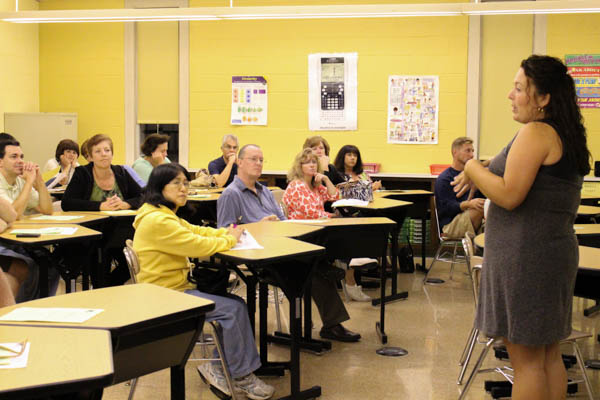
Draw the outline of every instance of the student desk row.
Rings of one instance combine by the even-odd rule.
[[[29,215],[18,221],[0,235],[0,241],[10,244],[32,249],[50,245],[68,245],[71,253],[67,255],[69,259],[69,268],[76,275],[81,270],[83,274],[83,289],[87,290],[89,286],[90,267],[99,268],[101,261],[101,254],[97,256],[93,253],[99,249],[98,243],[102,238],[103,227],[109,219],[131,219],[137,214],[132,209],[114,212],[84,212],[80,211],[62,212],[54,212],[52,216],[45,216],[43,220],[38,220],[39,215]],[[44,234],[34,238],[18,237],[10,232],[16,229],[38,229],[47,228],[52,226],[78,228],[73,235],[64,235]],[[48,269],[51,265],[50,260],[44,256],[33,256],[40,269],[40,282],[48,282]],[[40,285],[40,297],[48,297],[48,285]],[[66,221],[59,219],[64,216],[77,216],[81,218]],[[67,284],[67,293],[72,289]],[[72,279],[69,275],[65,280]],[[53,215],[58,219],[51,219]]]
[[[82,323],[0,322],[0,342],[23,341],[26,337],[31,344],[27,367],[23,369],[0,369],[0,398],[21,400],[108,386],[166,368],[171,368],[171,399],[185,399],[185,386],[184,367],[202,329],[205,314],[214,309],[214,302],[149,284],[136,284],[68,294],[40,299],[0,309],[0,317],[19,307],[67,307],[103,309],[101,313]]]

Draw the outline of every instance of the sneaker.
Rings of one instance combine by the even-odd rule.
[[[236,391],[240,391],[245,393],[247,397],[253,400],[265,400],[271,398],[274,393],[274,388],[261,380],[252,373],[251,373],[241,378],[236,378],[234,381]]]
[[[228,386],[224,373],[219,365],[213,364],[212,362],[208,362],[201,365],[197,367],[198,372],[202,380],[207,384],[228,396],[231,396],[231,392]]]

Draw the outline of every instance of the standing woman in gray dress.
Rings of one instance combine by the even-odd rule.
[[[532,55],[521,63],[508,97],[511,102],[513,119],[523,124],[514,139],[490,162],[488,170],[477,160],[467,161],[463,174],[455,179],[455,191],[461,193],[474,185],[491,200],[486,226],[485,250],[479,303],[476,319],[477,329],[490,336],[500,337],[505,341],[515,374],[512,396],[514,400],[553,400],[566,398],[567,376],[559,349],[559,342],[570,334],[573,291],[578,264],[578,245],[573,225],[579,203],[582,179],[590,170],[585,128],[577,103],[573,80],[560,60],[552,57]]]

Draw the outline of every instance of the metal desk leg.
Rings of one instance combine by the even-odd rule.
[[[402,292],[398,293],[397,285],[398,265],[397,263],[398,259],[398,238],[399,230],[395,228],[391,231],[392,243],[392,256],[391,271],[392,273],[391,294],[385,297],[385,285],[383,279],[382,282],[381,295],[379,299],[372,299],[372,305],[375,306],[379,305],[383,299],[384,302],[388,302],[405,299],[408,297],[408,292]],[[386,268],[382,262],[382,276],[385,276]],[[382,259],[383,262],[386,257],[387,246]],[[387,234],[386,236],[386,242],[387,240]]]
[[[171,369],[170,374],[171,396],[171,400],[185,400],[185,378],[184,369],[180,366],[172,366]]]

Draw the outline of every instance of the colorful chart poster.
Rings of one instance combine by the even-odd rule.
[[[388,89],[388,143],[423,144],[438,144],[438,139],[439,80],[439,76],[389,76]]]
[[[569,73],[574,79],[578,101],[579,108],[600,108],[600,54],[574,54],[565,56],[565,64],[567,65]]]
[[[231,120],[231,125],[267,125],[267,82],[265,78],[261,76],[232,76],[232,97]]]

